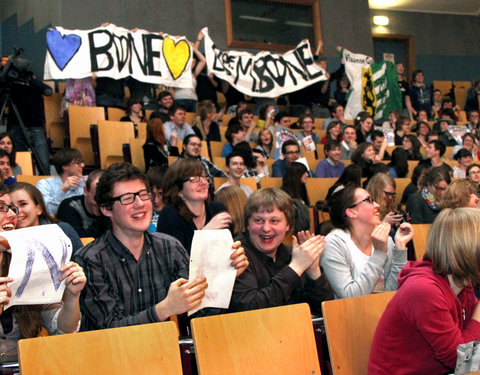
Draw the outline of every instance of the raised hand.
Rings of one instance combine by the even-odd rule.
[[[248,267],[249,263],[247,258],[245,254],[244,248],[241,246],[241,242],[236,240],[232,246],[233,250],[234,249],[230,257],[231,260],[232,258],[231,266],[235,268],[237,270],[236,277],[240,276],[245,270]]]
[[[59,278],[59,282],[65,280],[66,292],[73,296],[78,296],[83,289],[86,283],[86,277],[84,273],[82,268],[77,263],[73,262],[69,262],[61,268],[62,273]]]
[[[388,249],[388,239],[391,228],[391,225],[387,223],[381,223],[374,229],[371,235],[371,238],[374,249],[379,250],[385,253],[387,253]]]

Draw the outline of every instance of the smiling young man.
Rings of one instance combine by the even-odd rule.
[[[82,330],[89,330],[150,323],[166,320],[172,315],[184,313],[200,304],[207,287],[206,278],[188,280],[188,256],[183,246],[173,237],[160,233],[147,232],[151,219],[153,209],[152,196],[145,173],[128,163],[118,163],[110,166],[102,175],[98,183],[95,197],[102,213],[111,220],[112,228],[76,254],[74,259],[83,267],[89,281],[81,296],[82,322]],[[232,265],[237,268],[237,273],[241,273],[248,264],[242,249],[236,248],[232,255]]]
[[[345,165],[340,161],[341,155],[341,146],[339,142],[335,140],[330,140],[325,143],[324,149],[326,158],[318,164],[315,173],[315,177],[326,178],[340,177],[345,169]]]
[[[226,158],[226,169],[228,180],[217,189],[217,192],[223,188],[229,186],[239,186],[245,193],[249,197],[253,192],[249,186],[240,183],[240,180],[243,176],[245,169],[245,165],[243,157],[240,153],[234,152],[228,154]]]
[[[190,134],[194,134],[194,132],[190,125],[186,121],[186,111],[184,107],[178,104],[174,104],[169,108],[169,113],[170,121],[165,122],[163,126],[164,130],[165,139],[170,140],[172,133],[175,133],[178,140],[184,140],[185,137]]]
[[[36,186],[42,194],[44,198],[49,214],[56,215],[58,207],[62,200],[74,196],[83,195],[84,181],[82,177],[84,165],[81,153],[77,149],[69,148],[64,148],[56,152],[53,159],[53,163],[58,174],[57,176],[40,180]]]
[[[319,261],[324,249],[325,239],[321,236],[311,236],[305,233],[299,232],[300,246],[294,238],[293,248],[282,243],[286,236],[294,226],[295,215],[292,199],[284,192],[279,189],[266,188],[254,192],[248,200],[245,209],[246,232],[238,238],[244,248],[250,264],[246,271],[236,279],[230,305],[230,311],[242,311],[305,302],[309,303],[312,313],[321,315],[321,302],[333,298],[329,285],[319,266]]]
[[[214,164],[210,161],[201,155],[202,144],[201,140],[196,134],[191,134],[186,136],[183,142],[183,149],[182,153],[178,159],[197,159],[201,162],[205,172],[209,178],[209,183],[213,189],[213,177],[227,177],[225,173]]]
[[[285,141],[282,145],[281,150],[283,159],[279,159],[274,162],[272,166],[273,172],[272,177],[283,177],[285,173],[288,166],[300,158],[300,149],[299,144],[295,141],[290,139]]]
[[[169,113],[169,111],[173,104],[173,98],[172,94],[168,91],[164,90],[159,93],[157,98],[157,102],[158,106],[156,111],[152,113],[153,117],[157,117],[161,119],[163,123],[165,123],[170,120]]]

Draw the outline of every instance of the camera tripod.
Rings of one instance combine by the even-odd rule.
[[[8,104],[8,108],[13,111],[16,117],[21,130],[23,136],[27,145],[28,150],[32,152],[34,162],[38,169],[41,175],[49,175],[51,171],[47,170],[48,166],[44,166],[41,160],[37,151],[34,146],[31,142],[27,134],[26,128],[15,103],[14,103],[10,92],[8,87],[4,92],[5,97],[0,114],[0,125],[4,117],[5,109]]]

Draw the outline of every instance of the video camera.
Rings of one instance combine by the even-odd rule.
[[[0,87],[10,87],[14,85],[20,85],[32,87],[40,91],[42,95],[48,96],[52,95],[53,91],[50,87],[34,77],[34,73],[31,69],[31,61],[21,56],[25,52],[23,48],[14,47],[13,50],[14,51],[13,55],[9,56],[4,66],[0,68]]]
[[[24,52],[23,48],[14,47],[14,51],[13,55],[9,56],[7,61],[5,65],[1,70],[0,75],[0,83],[5,85],[12,84],[16,84],[29,85],[33,77],[33,71],[30,69],[32,64],[29,60],[21,56]]]

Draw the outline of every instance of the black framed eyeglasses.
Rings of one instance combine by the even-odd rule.
[[[397,192],[391,192],[383,191],[388,197],[395,198],[397,194],[395,193]]]
[[[353,208],[358,206],[364,203],[368,203],[373,204],[374,202],[374,200],[370,197],[368,197],[364,199],[359,202],[358,202],[354,204],[347,208]]]
[[[16,206],[12,204],[13,205],[9,205],[5,203],[0,203],[0,212],[7,212],[11,209],[17,216],[19,212],[19,208]]]
[[[200,175],[202,176],[192,176],[187,178],[183,180],[183,182],[187,182],[187,181],[192,183],[196,183],[200,182],[201,179],[205,180],[203,181],[208,181],[208,176],[204,175]]]
[[[126,193],[116,197],[111,198],[110,201],[111,202],[119,201],[121,205],[128,205],[134,203],[136,196],[137,196],[143,201],[149,200],[152,199],[152,193],[151,189],[143,189],[139,191],[134,193]]]

